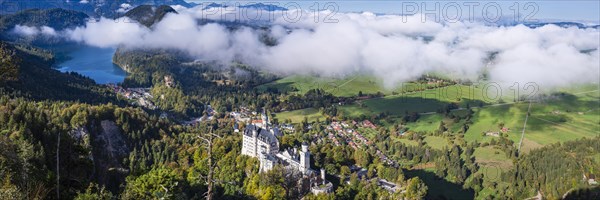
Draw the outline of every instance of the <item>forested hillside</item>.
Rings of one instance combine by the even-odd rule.
[[[71,10],[67,10],[59,8],[53,8],[51,9],[35,9],[25,10],[18,12],[14,14],[2,15],[0,18],[0,31],[4,32],[13,28],[17,25],[35,27],[47,26],[53,28],[57,30],[63,30],[67,28],[73,28],[77,26],[83,26],[88,19],[88,15],[81,12]]]
[[[592,139],[585,139],[550,145],[533,151],[526,155],[517,159],[515,168],[505,174],[504,175],[508,182],[513,184],[516,194],[524,193],[524,194],[540,192],[547,198],[552,199],[558,199],[574,188],[583,188],[587,187],[587,183],[580,181],[586,177],[592,176],[600,170],[600,161],[593,158],[600,153],[600,136]]]

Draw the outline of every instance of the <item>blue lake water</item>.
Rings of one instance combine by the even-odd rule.
[[[112,63],[112,57],[116,50],[112,48],[101,48],[86,46],[81,46],[66,54],[71,58],[57,65],[57,69],[62,72],[76,72],[95,80],[98,84],[117,83],[121,83],[128,74],[119,67]]]

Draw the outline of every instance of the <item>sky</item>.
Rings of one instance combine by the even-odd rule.
[[[460,21],[449,23],[426,20],[417,15],[379,15],[367,12],[346,12],[341,9],[335,16],[339,21],[324,21],[332,10],[311,11],[307,9],[294,9],[284,12],[278,11],[270,12],[259,9],[236,9],[193,7],[174,6],[178,13],[167,14],[161,21],[149,28],[136,23],[115,23],[131,20],[121,19],[101,19],[82,26],[65,30],[55,30],[49,27],[34,27],[19,25],[14,28],[14,33],[28,37],[44,36],[61,38],[97,47],[121,47],[127,49],[177,49],[200,61],[215,61],[220,66],[227,67],[234,62],[241,62],[256,68],[282,75],[303,74],[316,74],[327,77],[337,77],[355,74],[370,74],[382,78],[385,87],[394,87],[403,82],[410,81],[430,73],[438,73],[453,78],[477,81],[483,73],[492,82],[505,86],[535,84],[542,90],[579,84],[599,83],[600,74],[600,30],[596,28],[562,27],[552,24],[534,28],[523,25],[498,26],[494,24]],[[248,21],[254,23],[267,23],[271,25],[269,29],[257,29],[244,26],[233,30],[219,23],[197,24],[198,20],[205,19],[231,21]],[[265,36],[278,42],[273,46],[263,43]]]
[[[571,1],[559,0],[535,1],[518,1],[514,0],[486,1],[452,1],[446,0],[410,1],[388,0],[348,0],[340,1],[318,0],[277,1],[253,1],[249,0],[231,1],[215,1],[187,0],[185,1],[198,3],[203,2],[239,2],[243,4],[254,2],[277,2],[281,5],[285,5],[291,2],[296,2],[304,9],[309,10],[317,7],[313,6],[317,4],[322,9],[327,2],[334,2],[339,8],[339,12],[360,12],[367,11],[376,13],[395,14],[403,14],[403,5],[414,4],[415,2],[422,11],[424,5],[429,9],[433,9],[437,2],[440,6],[438,13],[442,13],[446,5],[449,13],[456,8],[452,8],[451,2],[457,2],[464,14],[462,18],[466,18],[469,8],[467,5],[474,3],[480,5],[473,7],[475,17],[481,17],[485,5],[490,3],[498,5],[504,16],[513,17],[517,7],[523,15],[532,14],[530,19],[547,20],[545,19],[558,20],[587,21],[596,23],[600,22],[600,1],[596,0]],[[495,12],[495,7],[488,7],[488,12]]]

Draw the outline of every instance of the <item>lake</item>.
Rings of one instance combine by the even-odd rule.
[[[112,48],[101,48],[86,46],[78,46],[65,54],[69,59],[57,64],[57,69],[62,72],[75,72],[88,77],[96,81],[96,83],[102,84],[113,83],[121,83],[128,74],[116,65],[112,63],[112,57],[116,50]]]

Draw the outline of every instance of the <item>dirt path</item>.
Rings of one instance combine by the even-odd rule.
[[[543,198],[543,197],[540,191],[538,189],[537,194],[538,195],[531,197],[524,199],[526,200],[542,200]]]
[[[530,100],[528,108],[526,115],[526,117],[524,121],[524,124],[521,137],[518,148],[518,149],[517,153],[518,151],[520,154],[521,150],[522,144],[523,141],[526,128],[527,121],[530,114],[530,111],[532,103]]]

